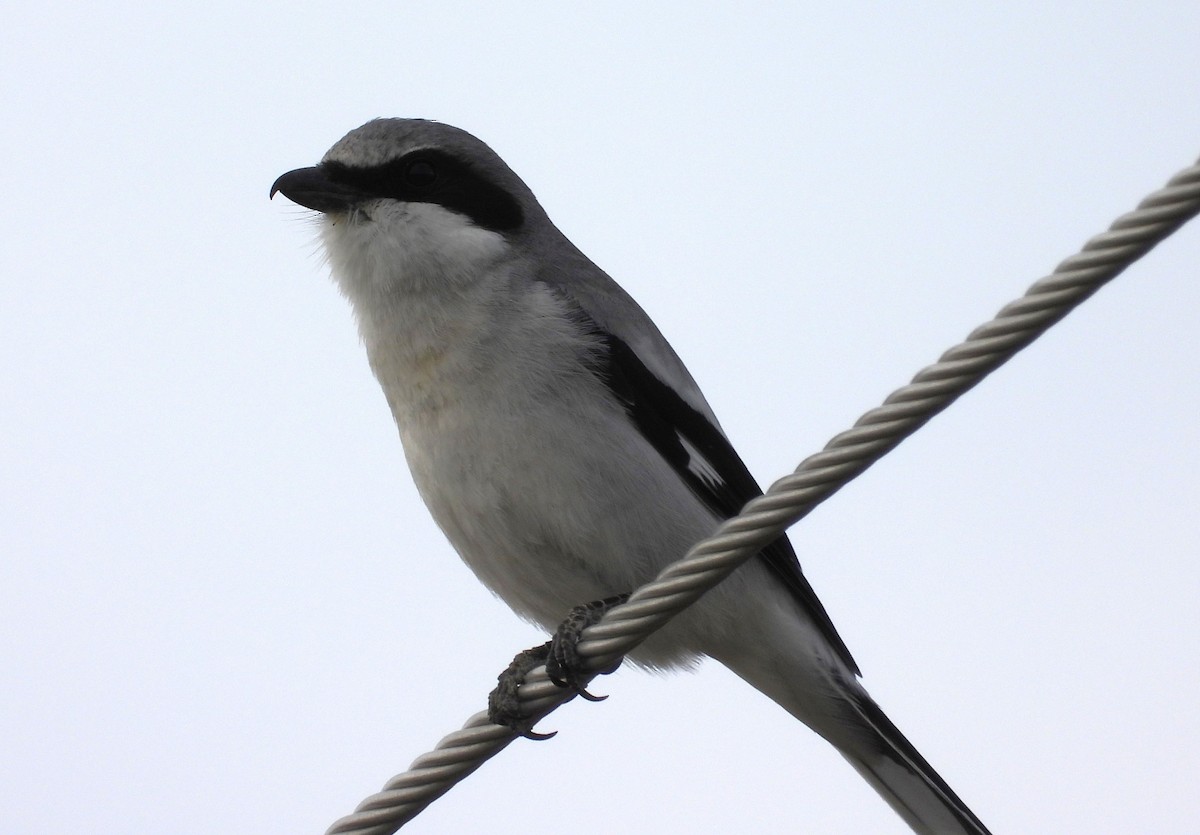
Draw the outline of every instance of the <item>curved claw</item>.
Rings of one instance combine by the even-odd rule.
[[[524,738],[536,742],[549,740],[557,735],[559,731],[553,731],[546,733],[537,732],[531,729],[516,732]]]
[[[606,700],[610,697],[607,694],[603,695],[595,695],[583,688],[575,688],[579,696],[590,702],[601,702]]]

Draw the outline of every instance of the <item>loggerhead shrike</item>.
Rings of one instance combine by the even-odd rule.
[[[458,128],[422,119],[379,119],[351,132],[331,148],[318,166],[286,172],[270,190],[322,214],[321,234],[334,278],[353,308],[370,364],[391,408],[416,486],[439,526],[477,577],[520,615],[552,631],[572,606],[630,592],[761,493],[684,365],[642,309],[555,227],[526,184],[484,143]],[[685,666],[703,656],[715,658],[830,742],[916,832],[986,834],[987,829],[882,712],[858,681],[859,669],[801,570],[787,537],[780,538],[631,653],[632,661],[658,669]]]

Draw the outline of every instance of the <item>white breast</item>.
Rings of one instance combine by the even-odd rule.
[[[372,220],[329,227],[325,235],[336,280],[354,307],[371,366],[389,401],[416,485],[439,526],[478,577],[518,612],[550,629],[575,605],[633,589],[714,527],[715,521],[636,429],[596,374],[590,355],[598,349],[598,339],[573,320],[560,297],[527,277],[528,264],[499,236],[472,226],[458,215],[435,206],[408,207],[386,201],[365,207]],[[672,646],[652,663],[669,664],[688,655],[685,647]]]

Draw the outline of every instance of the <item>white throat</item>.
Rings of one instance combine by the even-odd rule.
[[[351,303],[371,365],[402,428],[415,413],[437,408],[449,379],[477,371],[490,333],[496,326],[495,307],[510,296],[510,275],[515,256],[510,245],[501,235],[476,226],[464,216],[437,205],[380,201],[362,206],[363,216],[328,218],[321,232],[336,283]]]

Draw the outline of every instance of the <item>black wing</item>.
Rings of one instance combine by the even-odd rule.
[[[722,520],[736,515],[746,503],[762,494],[761,489],[727,439],[708,418],[689,404],[673,389],[651,372],[627,344],[589,319],[589,326],[604,343],[604,355],[601,359],[600,374],[641,432],[700,500]],[[852,671],[859,676],[859,669],[819,599],[804,576],[794,551],[786,536],[781,536],[757,555],[785,586],[804,610],[810,614],[825,637]]]

